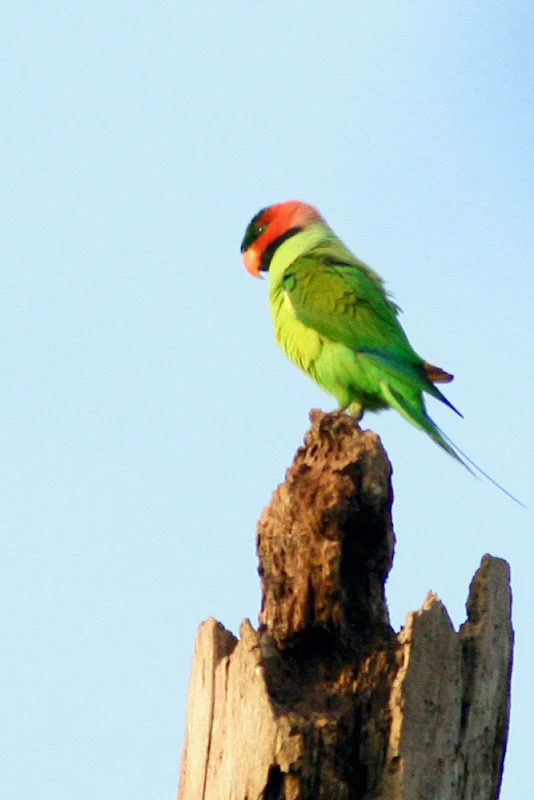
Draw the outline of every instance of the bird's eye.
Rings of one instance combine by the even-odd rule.
[[[268,229],[268,225],[264,223],[257,224],[267,209],[262,209],[250,222],[246,230],[245,235],[241,244],[241,252],[245,252],[248,248],[252,246],[257,239]]]

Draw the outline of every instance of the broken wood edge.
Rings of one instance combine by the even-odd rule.
[[[391,722],[383,780],[376,800],[407,800],[417,796],[463,798],[498,798],[508,730],[509,698],[513,640],[509,565],[501,559],[486,555],[471,583],[467,605],[468,617],[456,633],[446,610],[436,594],[429,593],[421,609],[408,614],[406,623],[398,635],[398,668],[392,680],[389,703]],[[269,797],[281,785],[287,799],[300,797],[299,778],[306,753],[302,735],[292,724],[291,709],[275,708],[268,691],[259,636],[247,619],[242,623],[239,640],[212,618],[199,627],[189,687],[185,743],[182,760],[178,800],[217,800],[221,798]]]

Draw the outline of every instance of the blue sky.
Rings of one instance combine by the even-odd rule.
[[[446,393],[466,419],[432,406],[437,423],[483,468],[533,508],[532,343],[533,274],[534,10],[527,2],[357,3],[104,3],[7,3],[0,33],[2,41],[2,283],[0,320],[4,384],[0,398],[2,579],[1,588],[5,737],[1,764],[3,796],[113,800],[175,796],[181,748],[187,683],[196,626],[211,614],[235,632],[242,618],[258,619],[259,593],[255,552],[255,522],[302,440],[310,407],[334,408],[333,402],[290,364],[274,346],[264,284],[250,279],[240,264],[239,245],[249,218],[264,205],[296,197],[317,205],[340,236],[383,277],[404,312],[402,322],[419,353],[457,376]],[[512,722],[502,799],[520,800],[534,783],[532,713],[532,512],[520,509],[490,484],[473,478],[392,411],[363,421],[381,435],[394,467],[396,557],[387,592],[395,626],[434,589],[446,604],[456,625],[462,623],[469,582],[485,551],[508,559],[512,568],[516,638]]]

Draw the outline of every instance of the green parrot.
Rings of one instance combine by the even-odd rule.
[[[241,246],[244,264],[249,273],[258,278],[262,272],[269,274],[269,301],[276,340],[288,358],[313,379],[318,385],[337,398],[340,408],[351,413],[359,420],[364,412],[392,408],[425,433],[444,450],[469,469],[460,455],[492,482],[496,483],[462,452],[438,427],[428,415],[425,406],[425,394],[430,395],[461,415],[435,385],[453,381],[453,375],[422,359],[412,347],[398,319],[399,309],[387,294],[381,278],[347,248],[327,224],[316,208],[301,201],[288,201],[262,209],[253,217],[246,230]]]

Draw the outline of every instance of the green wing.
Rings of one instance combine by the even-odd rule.
[[[315,257],[313,253],[296,259],[286,270],[282,278],[282,287],[297,319],[333,341],[340,342],[356,350],[367,349],[387,349],[417,363],[423,363],[410,345],[397,319],[398,309],[388,298],[380,280],[368,267],[354,259],[354,263],[343,262],[332,256]]]
[[[286,269],[282,277],[281,285],[296,319],[332,341],[339,342],[367,357],[385,372],[409,384],[415,389],[427,392],[454,408],[428,378],[423,367],[424,362],[412,348],[397,318],[399,309],[387,296],[380,278],[364,264],[355,258],[348,259],[318,249],[298,258]]]

